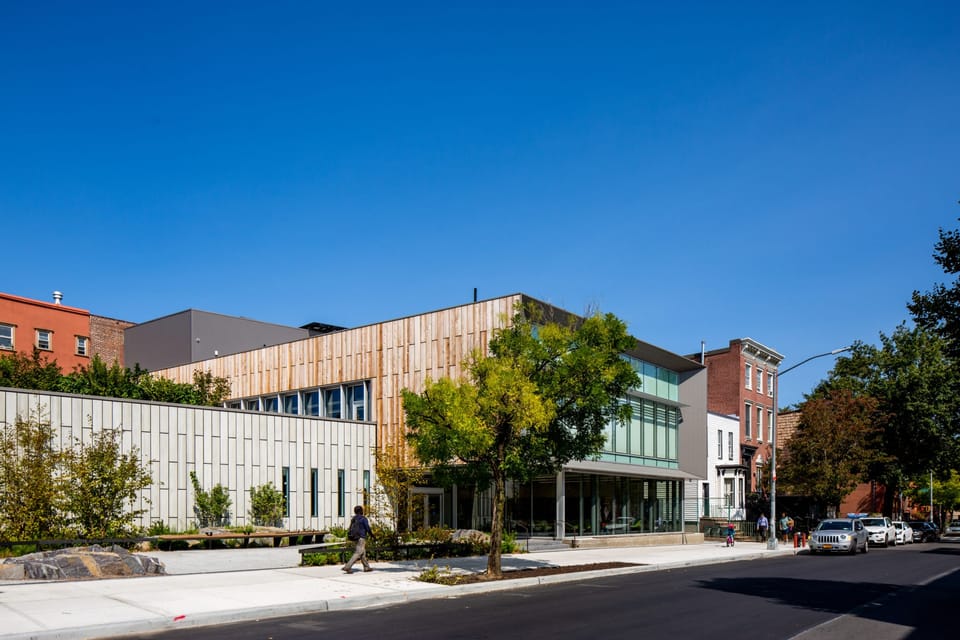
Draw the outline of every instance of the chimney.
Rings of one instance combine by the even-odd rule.
[[[61,305],[63,294],[59,291],[54,291],[52,295],[53,295],[54,304],[59,305]]]

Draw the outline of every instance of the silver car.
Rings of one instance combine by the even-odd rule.
[[[809,541],[809,549],[811,554],[826,552],[855,554],[858,549],[864,553],[868,552],[869,548],[867,532],[861,520],[851,519],[828,519],[820,522],[811,535]]]

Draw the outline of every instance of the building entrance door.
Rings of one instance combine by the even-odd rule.
[[[444,493],[442,488],[419,487],[411,490],[411,506],[408,524],[410,530],[440,526],[444,523]]]

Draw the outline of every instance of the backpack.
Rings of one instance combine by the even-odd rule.
[[[354,516],[351,521],[349,528],[347,532],[347,539],[354,542],[359,540],[361,536],[361,528],[358,517]]]

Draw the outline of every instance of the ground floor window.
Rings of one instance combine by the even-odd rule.
[[[561,530],[564,536],[582,536],[668,532],[681,531],[683,523],[682,512],[682,482],[678,480],[652,479],[567,472],[560,484],[554,476],[515,486],[506,508],[507,527],[522,535],[527,531],[534,536],[552,536]],[[558,505],[563,503],[563,517],[558,516]],[[558,487],[562,494],[559,501],[557,495]]]

